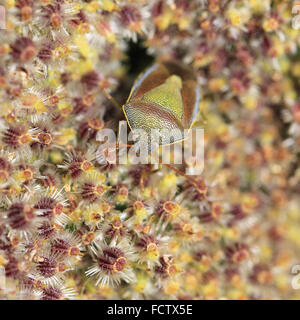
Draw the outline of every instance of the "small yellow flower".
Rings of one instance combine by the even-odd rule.
[[[147,285],[148,280],[147,277],[144,276],[140,274],[137,277],[137,281],[134,287],[135,291],[138,293],[143,293],[143,292]]]
[[[57,164],[61,164],[63,161],[63,154],[62,156],[61,152],[57,151],[51,151],[50,156],[51,163],[52,162]]]
[[[1,267],[5,266],[5,265],[8,261],[4,256],[3,254],[0,254],[0,265]]]
[[[74,139],[76,135],[76,131],[72,128],[64,128],[58,131],[58,135],[55,139],[55,142],[60,145],[66,145]]]
[[[249,9],[246,7],[242,7],[238,9],[232,7],[227,10],[226,15],[230,21],[232,25],[236,27],[240,27],[246,23],[250,19],[251,15]]]
[[[106,11],[111,12],[116,9],[116,4],[111,0],[103,0],[100,5],[102,9]]]
[[[165,288],[164,291],[167,295],[172,295],[177,293],[180,287],[179,283],[176,281],[172,281],[168,283]]]
[[[7,0],[5,1],[7,8],[11,8],[15,6],[15,0]]]
[[[169,193],[169,192],[174,190],[174,187],[176,187],[178,177],[173,173],[169,173],[163,177],[159,183],[158,189],[160,193],[165,194]]]
[[[271,17],[271,18],[266,19],[263,23],[263,29],[267,32],[271,32],[275,31],[279,28],[279,24],[277,20],[276,19]]]
[[[214,92],[222,91],[226,86],[226,81],[225,79],[220,77],[221,78],[214,78],[210,80],[209,81],[209,89]]]
[[[21,101],[25,107],[31,107],[38,113],[42,113],[47,111],[48,110],[44,103],[43,102],[37,95],[30,93],[25,93],[20,97]]]
[[[98,1],[93,1],[91,2],[86,4],[85,9],[88,11],[86,12],[94,13],[99,9],[99,5]]]

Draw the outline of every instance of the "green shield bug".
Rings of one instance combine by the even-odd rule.
[[[138,77],[133,86],[127,101],[122,108],[129,126],[131,130],[142,129],[148,134],[154,129],[169,129],[176,136],[168,137],[168,131],[164,131],[165,136],[161,137],[159,144],[163,146],[170,143],[174,143],[184,139],[184,129],[190,129],[195,121],[199,112],[200,94],[200,89],[197,83],[194,73],[187,67],[178,62],[164,62],[154,64]]]
[[[138,129],[150,136],[153,129],[164,129],[164,136],[160,137],[159,144],[161,147],[182,141],[186,138],[185,132],[190,130],[193,126],[199,114],[200,95],[200,91],[195,74],[191,69],[177,61],[163,61],[165,62],[156,63],[147,69],[138,77],[133,86],[126,102],[122,108],[128,124],[130,128],[133,132]],[[197,181],[189,177],[169,164],[161,163],[189,180],[194,184],[198,190]],[[104,90],[106,96],[113,104],[119,108],[118,103]],[[152,149],[149,150],[152,156]],[[126,146],[131,147],[131,145]]]

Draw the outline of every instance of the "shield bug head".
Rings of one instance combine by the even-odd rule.
[[[184,129],[190,129],[197,116],[199,110],[200,96],[200,90],[195,76],[192,70],[178,62],[171,61],[154,64],[139,76],[133,86],[127,101],[123,107],[124,113],[130,128],[133,131],[142,129],[147,135],[151,135],[151,129],[164,130],[163,136],[160,136],[159,145],[165,145],[181,141],[185,138],[184,133]]]

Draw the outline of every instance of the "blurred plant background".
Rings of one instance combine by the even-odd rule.
[[[300,263],[299,156],[300,137],[299,62],[300,31],[293,28],[293,7],[299,1],[243,0],[222,1],[218,0],[94,0],[0,0],[6,11],[6,29],[0,31],[0,266],[5,269],[6,282],[0,293],[3,299],[298,299],[300,291],[292,288],[292,267]],[[194,68],[201,88],[201,109],[205,119],[205,168],[203,174],[197,177],[198,190],[183,177],[166,168],[147,165],[99,165],[95,159],[96,136],[104,128],[117,128],[118,121],[125,118],[104,96],[103,89],[109,91],[121,104],[125,102],[135,77],[155,60],[176,59]]]

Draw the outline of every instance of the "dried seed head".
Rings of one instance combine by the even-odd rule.
[[[65,255],[67,254],[70,247],[70,243],[67,243],[69,242],[63,239],[57,238],[55,239],[53,239],[51,243],[51,254],[55,255]]]
[[[159,258],[160,266],[155,266],[155,272],[161,276],[163,278],[168,278],[169,276],[173,276],[177,274],[178,274],[179,270],[178,266],[175,263],[173,258],[169,256],[162,256]]]
[[[135,31],[140,31],[141,23],[142,16],[138,9],[132,6],[125,5],[120,12],[121,23]]]
[[[32,138],[28,130],[22,125],[18,127],[13,126],[9,127],[3,134],[3,138],[2,139],[3,143],[13,149],[17,149],[21,147],[21,146],[28,145],[32,140]]]
[[[158,249],[159,241],[157,241],[154,237],[150,235],[146,235],[138,241],[137,246],[141,248],[145,251],[147,259],[154,260],[156,260],[159,256],[159,251]]]
[[[247,245],[239,243],[236,243],[232,246],[227,248],[226,251],[226,255],[232,262],[236,263],[240,263],[245,260],[249,258],[249,250]]]
[[[78,131],[81,138],[84,139],[90,140],[91,139],[95,139],[98,132],[104,128],[104,122],[102,119],[94,118],[90,118],[89,120],[82,123],[79,127]]]
[[[205,183],[203,179],[199,178],[197,178],[193,180],[195,180],[195,183],[190,182],[192,181],[187,181],[185,185],[185,189],[187,192],[188,197],[192,200],[190,201],[200,201],[204,200],[208,192],[208,188]]]
[[[219,218],[222,213],[222,206],[218,203],[212,203],[211,206],[210,210],[202,213],[199,216],[199,218],[202,223],[206,223],[215,221]]]
[[[30,38],[26,37],[22,37],[18,39],[17,39],[14,44],[11,45],[11,54],[13,58],[19,61],[23,62],[27,62],[33,58],[36,54],[36,47],[32,40]]]
[[[59,288],[50,286],[48,287],[43,289],[42,291],[42,295],[41,300],[60,300],[62,298],[63,294],[61,290]]]
[[[58,29],[61,27],[63,20],[63,18],[61,8],[61,4],[59,3],[55,3],[57,4],[50,4],[42,7],[43,15],[43,16],[54,29]]]
[[[91,182],[84,182],[81,188],[81,195],[83,199],[91,203],[95,202],[100,199],[103,194],[107,191],[107,187],[104,185],[100,183],[101,184],[95,184]]]
[[[8,222],[11,228],[15,229],[24,230],[28,229],[30,227],[31,223],[35,216],[34,212],[34,208],[27,204],[21,203],[23,202],[19,202],[11,205],[9,209],[7,214],[8,220]]]
[[[99,76],[96,71],[90,71],[82,76],[81,81],[82,83],[86,85],[89,90],[95,88],[93,87],[97,87],[99,82]]]
[[[105,235],[110,237],[113,238],[118,236],[123,237],[121,236],[125,236],[126,232],[126,228],[124,224],[123,224],[119,215],[116,215],[112,216],[108,225],[104,230]]]
[[[19,278],[20,279],[27,273],[29,269],[29,265],[26,261],[20,260],[19,261],[16,257],[10,256],[8,260],[8,262],[5,266],[5,273],[6,277],[9,277],[15,279]]]
[[[268,266],[264,264],[256,264],[253,268],[250,278],[254,283],[262,285],[266,285],[271,283],[273,279],[273,275],[269,267],[270,266]]]
[[[47,188],[48,187],[57,187],[58,185],[58,177],[55,173],[50,171],[51,172],[45,172],[39,179],[39,183],[43,186]]]
[[[83,243],[86,245],[90,244],[91,243],[95,240],[96,236],[96,233],[94,232],[88,232],[88,233],[83,235],[82,238]]]
[[[69,154],[68,153],[68,158],[65,162],[65,164],[60,167],[64,168],[69,171],[72,178],[74,179],[79,178],[82,174],[87,173],[85,174],[91,173],[94,171],[94,167],[91,161],[93,159],[92,155],[87,155],[87,157],[86,157],[74,151]]]
[[[108,273],[119,272],[123,270],[126,264],[126,259],[123,252],[118,248],[114,247],[110,247],[112,248],[107,248],[103,250],[103,254],[98,257],[98,264],[100,268]]]
[[[163,216],[167,218],[172,219],[176,218],[180,213],[181,212],[181,208],[176,202],[170,201],[166,201],[160,203],[156,210],[156,212],[159,217]]]
[[[45,222],[41,224],[37,229],[38,236],[43,239],[50,239],[56,234],[56,230],[54,226],[49,222]]]
[[[8,161],[8,160],[1,157],[0,160],[0,183],[3,182],[7,181],[10,175],[12,170],[12,166],[11,165]]]
[[[69,257],[75,257],[80,255],[80,239],[73,234],[66,232],[65,233],[61,232],[58,236],[51,240],[51,255],[61,259],[68,256]]]
[[[116,201],[119,202],[126,202],[128,198],[129,191],[127,186],[120,186],[118,189],[116,197]]]
[[[62,203],[58,201],[53,198],[49,197],[43,197],[35,204],[34,208],[39,210],[42,213],[40,214],[42,217],[46,217],[51,218],[57,215],[60,215],[63,211],[64,207],[63,203]]]
[[[20,13],[21,19],[23,22],[29,22],[32,20],[33,6],[33,1],[29,0],[18,0],[16,4],[16,7],[20,9]]]
[[[54,48],[53,44],[49,43],[45,43],[39,51],[37,56],[43,63],[47,63],[52,59],[52,55]]]
[[[150,179],[151,165],[150,165],[146,164],[148,165],[143,165],[137,166],[130,170],[129,174],[133,179],[133,184],[136,186],[141,186],[147,187],[150,181]]]
[[[37,264],[36,268],[40,275],[44,277],[45,278],[50,278],[54,276],[57,272],[58,265],[57,261],[53,258],[49,257],[50,258],[44,257],[40,257],[37,262]]]

